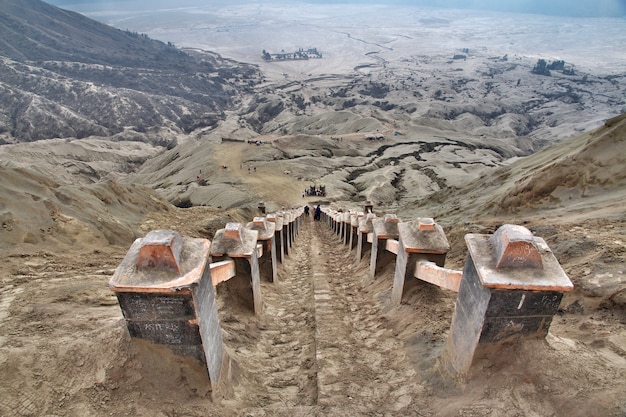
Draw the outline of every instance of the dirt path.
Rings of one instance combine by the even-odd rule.
[[[315,333],[313,303],[313,287],[311,277],[311,260],[307,257],[306,236],[301,236],[298,244],[293,245],[290,255],[280,267],[277,283],[262,282],[262,291],[264,309],[262,317],[249,317],[243,320],[239,317],[232,318],[221,313],[222,321],[226,321],[225,327],[231,327],[228,333],[233,332],[232,323],[240,325],[248,320],[252,321],[251,328],[259,330],[257,335],[251,334],[250,328],[239,328],[240,332],[248,333],[244,337],[252,336],[255,342],[250,346],[242,345],[241,338],[227,338],[226,343],[235,348],[235,354],[240,368],[253,377],[249,381],[252,386],[245,388],[248,394],[255,393],[249,404],[258,407],[298,407],[315,405],[317,396],[315,356]],[[234,312],[235,317],[241,312]]]
[[[353,255],[324,224],[315,222],[307,218],[281,270],[279,283],[263,283],[264,316],[260,321],[257,343],[250,347],[236,347],[240,367],[250,374],[256,385],[254,397],[245,415],[264,415],[259,407],[270,408],[277,412],[291,408],[292,415],[322,414],[331,410],[336,413],[348,412],[359,415],[384,410],[415,415],[427,408],[418,400],[424,397],[424,388],[419,384],[416,371],[403,352],[403,342],[394,337],[379,307],[370,294],[362,291],[360,276],[353,269]],[[228,340],[228,344],[235,346],[236,340]]]
[[[316,313],[319,404],[346,407],[364,414],[381,410],[414,414],[424,407],[418,401],[424,390],[418,381],[415,369],[410,365],[403,351],[403,342],[394,337],[378,305],[369,293],[362,291],[362,277],[355,273],[353,265],[354,254],[341,244],[340,239],[328,228],[315,225],[311,243],[314,248],[321,248],[312,253],[314,266],[315,308]]]

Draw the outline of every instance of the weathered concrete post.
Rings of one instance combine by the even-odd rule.
[[[291,240],[292,246],[295,242],[295,240],[297,233],[297,227],[298,215],[296,211],[295,210],[291,210],[290,212],[291,216]]]
[[[359,225],[357,231],[357,243],[356,260],[356,264],[360,263],[360,262],[366,251],[371,248],[371,242],[368,242],[368,234],[372,232],[372,220],[376,218],[376,215],[372,213],[368,213],[367,215],[359,219]]]
[[[290,251],[291,245],[291,234],[290,230],[291,224],[291,217],[290,213],[286,212],[281,212],[283,219],[283,238],[284,256],[288,256]]]
[[[391,253],[386,250],[386,239],[398,239],[398,226],[399,218],[394,214],[387,214],[383,217],[372,219],[373,235],[370,262],[370,272],[369,276],[371,280],[373,280],[377,271],[377,266],[384,266],[395,259],[395,254]]]
[[[297,211],[298,210],[292,210],[290,211],[291,215],[291,219],[292,224],[291,231],[291,240],[292,244],[295,243],[295,240],[297,236],[299,215]]]
[[[294,223],[293,232],[293,236],[292,240],[294,243],[296,239],[299,231],[300,221],[300,214],[298,209],[294,209],[296,210],[291,210],[291,211],[293,218],[293,225]]]
[[[255,217],[252,222],[247,223],[247,228],[259,231],[258,240],[262,242],[264,249],[264,254],[259,261],[260,274],[271,282],[276,282],[277,278],[277,262],[276,251],[275,230],[276,226],[275,223],[269,221],[264,217]]]
[[[322,211],[322,216],[324,216],[329,227],[334,231],[334,223],[332,215],[333,213],[331,209],[329,208],[324,208]]]
[[[404,290],[406,281],[412,282],[418,282],[414,279],[416,262],[420,260],[433,262],[443,268],[446,255],[450,247],[442,227],[436,223],[432,218],[418,218],[410,222],[404,222],[398,223],[399,245],[396,261],[396,266],[393,287],[390,300],[392,304],[400,304]]]
[[[236,276],[223,283],[231,293],[233,293],[258,315],[262,314],[263,307],[261,293],[260,277],[257,242],[259,232],[244,227],[239,223],[227,223],[225,229],[220,229],[216,232],[211,249],[211,254],[214,261],[221,261],[227,257],[232,258],[235,262]]]
[[[294,241],[294,235],[295,219],[295,215],[291,211],[287,211],[288,215],[289,225],[288,229],[289,233],[288,242],[289,240],[289,244],[290,250],[293,245]]]
[[[211,242],[205,239],[182,238],[177,232],[169,230],[155,230],[134,242],[111,278],[109,285],[117,297],[131,337],[144,339],[167,347],[178,355],[195,357],[206,366],[214,395],[220,380],[228,375],[230,360],[224,349],[214,291],[209,266],[209,254]]]
[[[342,218],[342,240],[344,245],[348,245],[349,243],[350,236],[351,230],[351,212],[344,212]]]
[[[335,233],[339,236],[341,235],[341,227],[342,213],[334,211],[332,213],[333,225],[334,225],[333,229]]]
[[[364,212],[351,212],[351,218],[350,216],[351,226],[350,231],[349,246],[348,250],[349,252],[357,246],[357,239],[359,223],[359,219],[364,216]]]
[[[466,260],[449,336],[441,360],[445,371],[460,378],[466,377],[474,360],[489,353],[496,352],[499,347],[527,339],[545,337],[564,293],[573,289],[573,285],[543,239],[536,237],[525,227],[513,225],[503,225],[492,236],[479,234],[468,234],[465,238],[469,251]]]
[[[276,213],[272,214],[268,214],[267,217],[268,221],[275,223],[275,235],[276,255],[277,261],[282,263],[284,258],[284,252],[283,227],[283,215]]]
[[[297,215],[296,219],[297,223],[296,232],[296,238],[299,233],[301,229],[303,220],[304,218],[304,212],[303,207],[301,207],[296,210],[296,215]]]
[[[334,233],[336,233],[336,229],[335,218],[334,220],[335,212],[331,209],[329,208],[324,211],[321,213],[325,213],[328,219],[328,224],[331,229]]]
[[[341,234],[341,226],[343,217],[343,213],[342,212],[338,212],[334,211],[333,217],[335,225],[335,232],[340,238]]]
[[[332,229],[332,223],[331,212],[330,208],[327,208],[325,207],[321,209],[321,217],[320,221],[325,221],[328,226],[328,227]]]

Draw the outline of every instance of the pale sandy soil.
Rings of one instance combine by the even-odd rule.
[[[461,217],[453,208],[436,219],[443,224],[452,246],[447,266],[461,269],[465,256],[464,234],[471,232],[492,233],[501,222],[520,222],[545,239],[576,286],[564,299],[547,339],[516,345],[474,364],[468,381],[461,383],[440,377],[436,362],[447,338],[456,294],[425,284],[413,286],[401,307],[388,306],[394,264],[384,267],[374,282],[367,282],[368,260],[355,264],[354,257],[325,226],[307,220],[289,258],[280,267],[278,283],[262,283],[265,314],[259,319],[218,290],[219,311],[226,348],[236,363],[234,383],[221,400],[211,401],[207,375],[198,362],[176,357],[165,350],[129,338],[117,300],[106,285],[135,234],[142,236],[153,229],[168,228],[187,236],[211,237],[229,221],[247,222],[260,213],[255,208],[226,210],[208,207],[155,209],[138,189],[127,206],[125,187],[119,186],[98,195],[108,202],[107,210],[132,224],[138,211],[145,211],[136,227],[119,235],[115,244],[97,241],[79,215],[52,218],[50,231],[29,231],[42,240],[11,245],[2,253],[0,315],[1,415],[136,416],[278,415],[553,416],[625,415],[626,361],[623,265],[626,237],[623,212],[610,211],[607,215],[575,218],[566,206],[535,212],[522,207],[515,214],[491,214],[472,208]],[[306,184],[258,161],[259,147],[245,144],[217,145],[213,159],[204,163],[218,173],[225,164],[227,173],[273,205],[297,205],[303,201],[299,190]],[[28,230],[28,224],[8,221],[2,224],[5,237],[18,230]],[[46,201],[52,198],[25,180],[23,192]],[[238,164],[257,166],[250,174]],[[60,202],[56,213],[68,211]]]
[[[433,370],[446,338],[454,303],[454,294],[425,284],[412,288],[403,305],[389,309],[388,302],[394,265],[384,268],[373,283],[366,284],[367,260],[353,267],[354,257],[328,229],[307,220],[289,258],[280,268],[278,284],[262,283],[265,313],[261,319],[221,297],[219,311],[226,347],[237,364],[234,384],[223,400],[210,401],[208,379],[201,365],[128,337],[116,299],[105,285],[124,254],[124,247],[111,247],[89,252],[17,254],[3,258],[1,368],[3,373],[1,415],[141,416],[272,415],[383,415],[494,416],[522,415],[553,416],[624,415],[625,370],[623,312],[592,304],[606,298],[577,295],[564,299],[563,313],[556,317],[548,339],[514,346],[474,365],[471,378],[463,385],[441,379]],[[170,227],[192,236],[207,232],[218,211],[198,207],[152,216],[140,229]],[[558,238],[572,243],[578,239],[604,246],[615,239],[614,227],[623,230],[624,224],[613,222],[594,232],[592,225],[561,225]],[[560,256],[571,276],[594,263],[591,255],[582,266],[580,259]],[[449,235],[455,246],[451,266],[462,261],[456,230]],[[231,213],[232,219],[242,221],[241,214]],[[616,254],[625,250],[616,245]]]
[[[457,76],[456,65],[471,79],[488,69],[489,56],[506,54],[527,66],[541,56],[579,62],[582,69],[612,71],[623,61],[614,45],[623,41],[623,26],[599,25],[609,42],[595,41],[569,50],[574,38],[562,35],[552,44],[547,19],[502,20],[491,28],[479,17],[429,11],[414,15],[395,11],[373,34],[371,9],[334,20],[314,6],[296,16],[290,7],[266,6],[265,15],[293,21],[285,27],[268,19],[260,32],[252,30],[249,7],[222,12],[205,27],[197,22],[202,10],[179,12],[175,29],[138,14],[148,34],[163,34],[180,43],[195,35],[195,48],[212,49],[234,58],[255,57],[270,40],[283,39],[285,48],[324,45],[329,61],[265,65],[269,81],[259,92],[271,99],[296,93],[310,98],[347,84],[354,74],[399,86],[402,79],[423,77],[424,100],[406,97],[402,88],[392,94],[397,103],[423,105],[413,116],[365,106],[346,113],[319,105],[298,113],[292,109],[270,123],[262,146],[222,142],[219,137],[258,138],[245,121],[259,112],[232,114],[216,131],[179,138],[182,145],[146,161],[136,173],[135,166],[156,151],[141,144],[108,145],[94,139],[78,143],[63,140],[0,149],[0,416],[396,416],[626,416],[626,242],[624,165],[626,124],[619,123],[526,158],[507,159],[539,137],[565,139],[577,132],[601,125],[620,106],[602,90],[616,97],[623,87],[605,80],[581,103],[550,102],[539,111],[555,111],[534,138],[514,137],[510,132],[524,123],[507,115],[488,126],[468,112],[448,121],[440,117],[453,104],[467,105],[465,95],[455,104],[452,91],[432,109],[431,94]],[[211,402],[209,380],[200,364],[129,337],[118,302],[106,285],[133,240],[155,229],[175,229],[185,236],[210,238],[229,221],[245,223],[260,214],[257,204],[263,200],[270,211],[318,201],[301,195],[304,187],[324,183],[329,187],[328,205],[356,210],[372,197],[378,213],[395,212],[404,220],[430,215],[443,225],[451,245],[447,266],[460,269],[466,256],[465,233],[491,233],[504,222],[522,224],[547,241],[576,288],[564,298],[547,339],[515,345],[475,364],[466,382],[448,380],[437,374],[437,360],[447,338],[456,294],[429,285],[416,283],[400,307],[389,307],[393,265],[384,266],[374,282],[367,282],[367,260],[355,264],[354,257],[325,226],[307,220],[275,283],[262,282],[265,315],[259,319],[217,289],[220,320],[227,350],[236,364],[233,384],[223,397]],[[528,68],[521,66],[496,79],[497,92],[485,89],[490,79],[462,92],[471,95],[493,94],[478,109],[515,96],[518,73],[528,77]],[[364,140],[364,135],[379,130],[387,134],[398,128],[403,134],[380,144]],[[468,46],[476,49],[477,58],[447,65],[453,52]],[[550,92],[562,79],[537,79],[523,93],[528,99],[539,86]],[[558,22],[561,33],[571,33],[581,22]],[[185,209],[173,207],[165,200],[197,206]],[[438,181],[451,186],[440,194]],[[257,44],[248,40],[259,32]]]
[[[277,164],[268,165],[264,160],[255,160],[259,149],[256,145],[233,143],[226,142],[216,148],[213,156],[215,161],[221,165],[225,165],[231,175],[243,184],[256,195],[260,197],[259,202],[267,202],[267,208],[268,212],[289,208],[304,204],[306,200],[302,196],[303,190],[309,186],[309,182],[303,181],[296,178],[290,173],[288,167]],[[271,141],[273,138],[260,137],[255,140]],[[268,143],[261,147],[271,147],[272,145]]]

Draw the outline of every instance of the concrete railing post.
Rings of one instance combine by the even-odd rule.
[[[283,227],[283,215],[277,213],[267,215],[267,219],[275,224],[275,235],[276,255],[277,261],[282,263],[284,259],[285,254],[284,250]]]
[[[300,216],[299,215],[297,210],[291,210],[291,242],[292,246],[296,241],[296,237],[298,236],[298,220]]]
[[[299,234],[302,227],[303,222],[304,218],[304,211],[303,207],[299,207],[297,211],[297,225],[296,236]]]
[[[383,217],[372,219],[372,228],[373,236],[370,263],[370,272],[369,276],[370,280],[374,280],[378,265],[379,266],[384,266],[395,259],[396,254],[390,253],[386,250],[386,239],[397,239],[398,235],[398,226],[399,218],[394,214],[387,214]]]
[[[363,217],[365,213],[359,212],[357,213],[352,211],[351,216],[351,220],[350,235],[348,253],[357,246],[357,237],[358,233],[359,219]]]
[[[344,245],[348,245],[349,243],[351,231],[351,212],[344,212],[342,218],[342,240]]]
[[[292,211],[287,211],[285,217],[288,221],[288,240],[287,238],[288,245],[291,250],[292,245],[293,247],[294,237],[295,217]]]
[[[370,213],[359,219],[359,225],[357,231],[357,241],[356,260],[356,264],[360,263],[361,259],[365,254],[371,247],[371,242],[368,242],[368,234],[372,232],[372,220],[376,218],[376,214]]]
[[[332,221],[330,215],[330,209],[328,208],[322,208],[321,211],[321,218],[320,220],[325,222],[328,226],[328,227],[332,229]]]
[[[404,290],[406,281],[412,282],[416,282],[414,278],[416,262],[419,260],[433,262],[437,265],[443,267],[446,255],[450,247],[442,227],[434,222],[433,218],[419,218],[413,221],[398,223],[399,247],[396,260],[396,266],[393,287],[391,295],[391,304],[400,304]]]
[[[291,234],[291,238],[292,246],[294,242],[295,244],[295,240],[297,236],[299,215],[297,211],[296,210],[292,210],[291,212],[292,220]]]
[[[455,376],[463,378],[468,375],[472,362],[479,357],[496,352],[499,347],[527,339],[545,337],[554,316],[557,312],[564,292],[571,291],[574,287],[544,240],[534,236],[527,228],[514,225],[503,225],[493,235],[467,234],[465,239],[469,249],[452,320],[451,330],[441,360],[445,370]]]
[[[260,315],[263,309],[261,293],[260,276],[257,242],[259,232],[244,227],[239,223],[227,223],[225,229],[220,229],[216,232],[211,249],[211,254],[214,261],[224,260],[227,256],[235,261],[236,276],[223,283],[227,288],[246,304],[255,314]]]
[[[221,377],[227,376],[230,360],[224,350],[214,290],[209,265],[209,254],[211,242],[205,239],[182,238],[177,232],[169,230],[155,230],[134,242],[112,277],[109,284],[117,297],[131,337],[145,339],[157,344],[166,346],[176,354],[194,357],[206,365],[214,397]]]
[[[335,216],[335,220],[337,224],[337,234],[342,242],[343,240],[343,212],[341,211],[342,212],[337,212]]]
[[[283,220],[283,244],[284,252],[285,256],[288,256],[290,251],[291,245],[291,214],[287,212],[282,212]]]
[[[336,233],[335,220],[334,221],[335,212],[331,209],[329,208],[324,211],[328,219],[328,224],[331,230],[335,233]]]
[[[292,210],[292,212],[294,216],[294,223],[293,238],[294,243],[298,235],[300,227],[300,213],[299,209],[295,209],[297,210]]]
[[[276,249],[275,230],[276,226],[275,223],[269,221],[264,217],[255,217],[252,222],[247,223],[247,228],[258,231],[258,241],[262,242],[264,249],[264,254],[259,261],[260,274],[271,282],[276,282],[277,278],[277,264]]]
[[[288,227],[289,233],[289,239],[288,237],[289,245],[290,249],[291,249],[294,243],[294,238],[295,218],[295,214],[289,210],[288,214],[289,224],[289,229]]]

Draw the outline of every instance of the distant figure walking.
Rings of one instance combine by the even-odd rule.
[[[321,219],[321,208],[319,203],[315,209],[314,220],[316,221],[320,221]]]
[[[309,213],[310,209],[308,205],[304,207],[304,212],[307,217],[309,216]]]

